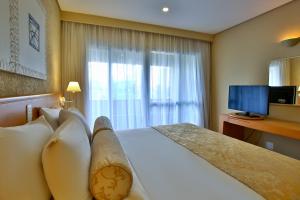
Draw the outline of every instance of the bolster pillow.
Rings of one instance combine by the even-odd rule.
[[[90,172],[90,190],[95,199],[100,200],[121,200],[127,197],[130,193],[133,182],[133,175],[127,158],[118,139],[113,130],[108,129],[104,129],[95,133],[94,138],[92,144],[92,156]]]
[[[102,117],[99,117],[95,120],[93,134],[95,136],[97,132],[104,130],[113,130],[110,120],[106,117],[104,116],[100,116]]]

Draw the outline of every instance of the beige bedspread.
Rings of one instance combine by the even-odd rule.
[[[189,124],[180,124],[176,125],[171,125],[152,127],[162,134],[188,149],[199,156],[206,160],[213,165],[246,185],[255,191],[266,199],[273,200],[300,200],[300,161],[262,148],[226,136],[212,131]]]

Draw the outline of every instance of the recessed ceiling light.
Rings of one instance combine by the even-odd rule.
[[[166,13],[169,12],[169,7],[166,7],[166,6],[162,8],[162,12]]]

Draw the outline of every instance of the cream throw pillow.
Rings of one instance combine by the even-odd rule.
[[[100,200],[121,200],[125,198],[129,195],[132,186],[133,178],[132,173],[126,156],[116,135],[112,130],[103,130],[98,132],[94,137],[92,145],[92,159],[90,173],[90,189],[95,199]]]
[[[61,108],[41,108],[40,111],[40,115],[44,115],[45,118],[52,127],[54,131],[55,130],[58,128],[59,124],[59,114],[61,110]]]
[[[44,148],[42,156],[43,165],[45,176],[51,192],[55,200],[91,200],[92,198],[90,194],[88,185],[89,171],[91,155],[90,144],[83,125],[77,118],[71,117],[60,126]]]
[[[43,116],[38,119],[25,125],[7,128],[0,128],[0,200],[49,200],[51,196],[43,172],[41,157],[43,148],[53,133],[53,131],[51,127]]]
[[[69,110],[62,109],[59,114],[59,122],[60,126],[62,124],[71,117],[75,117],[79,119],[84,126],[85,129],[89,139],[91,142],[91,136],[92,134],[89,126],[87,122],[86,121],[85,117],[83,115],[78,109],[74,108],[67,109]]]

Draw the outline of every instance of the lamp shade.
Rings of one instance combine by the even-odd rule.
[[[67,89],[67,92],[73,92],[71,93],[81,92],[81,89],[78,82],[74,82],[73,81],[69,82]]]

